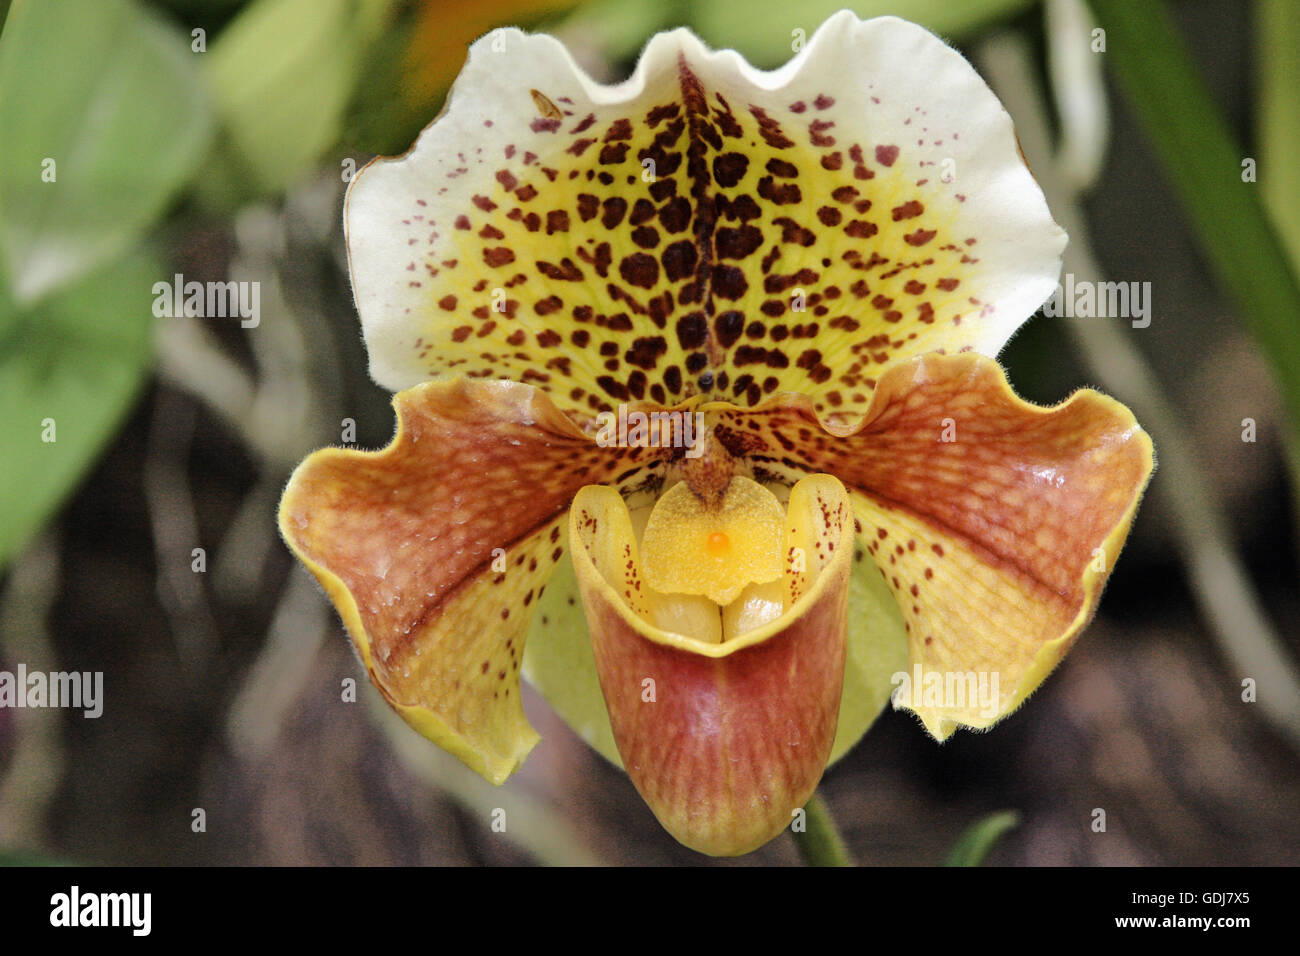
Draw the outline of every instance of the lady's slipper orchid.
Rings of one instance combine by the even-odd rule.
[[[1122,404],[1086,389],[1055,408],[1033,407],[1014,396],[993,356],[1054,289],[1065,239],[1019,154],[1009,117],[966,60],[922,28],[890,17],[863,22],[847,12],[831,17],[788,65],[768,74],[679,30],[652,38],[632,78],[614,87],[593,83],[554,39],[500,29],[475,42],[445,110],[405,158],[374,162],[350,185],[345,214],[352,281],[376,381],[396,391],[397,437],[381,452],[322,449],[300,465],[283,497],[279,524],[287,541],[335,601],[376,687],[413,726],[494,782],[503,782],[538,741],[520,702],[520,670],[595,747],[623,766],[662,824],[683,843],[710,854],[744,854],[774,837],[884,706],[900,671],[918,681],[902,699],[935,738],[994,724],[1040,685],[1091,617],[1153,466],[1151,443]]]

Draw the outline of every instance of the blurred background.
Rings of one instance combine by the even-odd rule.
[[[1129,404],[1154,440],[1160,465],[1092,628],[1027,705],[988,734],[960,733],[940,748],[910,715],[888,711],[820,788],[860,863],[940,864],[963,833],[1002,810],[1019,815],[987,859],[998,864],[1295,864],[1300,861],[1300,682],[1297,678],[1297,441],[1300,388],[1300,0],[967,0],[700,0],[477,0],[0,0],[0,669],[104,671],[105,713],[0,708],[0,861],[126,864],[701,864],[659,827],[630,784],[530,694],[525,708],[545,739],[507,786],[495,789],[405,727],[371,692],[332,607],[279,540],[273,516],[291,468],[353,420],[359,447],[382,447],[394,431],[389,395],[369,380],[341,242],[341,201],[350,175],[376,153],[401,153],[436,114],[473,38],[502,24],[556,33],[597,79],[623,79],[649,35],[677,24],[772,68],[839,6],[914,19],[958,45],[1002,97],[1055,216],[1072,236],[1065,269],[1081,279],[1151,282],[1151,325],[1114,318],[1033,318],[1002,357],[1019,394],[1049,404],[1091,384]],[[154,285],[184,279],[260,282],[260,321],[156,316]],[[796,863],[795,842],[786,835],[731,865]],[[346,677],[359,680],[357,703],[340,699]],[[507,810],[508,832],[492,832],[492,809]]]

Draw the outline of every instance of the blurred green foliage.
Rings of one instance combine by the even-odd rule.
[[[4,132],[4,148],[0,153],[0,246],[9,287],[18,302],[32,302],[125,252],[157,221],[169,199],[187,182],[206,149],[211,131],[210,113],[186,36],[126,0],[65,0],[57,4],[18,0],[7,21],[0,53],[0,127]]]
[[[680,0],[597,0],[575,14],[573,22],[599,36],[604,54],[615,60],[633,59],[653,32],[686,24],[713,47],[738,49],[756,67],[774,68],[786,62],[807,40],[824,20],[841,9],[850,9],[865,19],[881,16],[896,16],[913,21],[950,40],[958,40],[1033,6],[1038,0],[798,0]]]
[[[0,852],[0,867],[56,867],[81,865],[64,860],[33,852],[13,851],[11,852]]]
[[[964,0],[958,3],[951,0],[811,0],[795,3],[788,0],[746,0],[744,4],[731,0],[703,0],[693,15],[695,29],[705,41],[715,46],[739,48],[754,64],[769,67],[779,66],[792,56],[795,30],[803,31],[805,41],[826,18],[841,9],[848,8],[864,18],[895,16],[913,21],[950,40],[959,40],[1001,18],[1010,16],[1032,6],[1035,0]]]
[[[213,160],[234,166],[216,177],[221,184],[243,183],[247,190],[235,189],[219,206],[248,194],[278,193],[304,176],[337,141],[343,116],[368,49],[380,36],[394,5],[393,0],[262,0],[247,7],[214,40],[205,63],[211,88],[223,121],[225,136]]]
[[[1283,196],[1269,213],[1258,178],[1279,174],[1275,166],[1262,168],[1236,140],[1206,88],[1166,6],[1156,0],[1090,0],[1108,36],[1108,53],[1115,73],[1181,201],[1218,280],[1236,300],[1241,315],[1274,370],[1289,416],[1292,454],[1300,454],[1300,444],[1294,441],[1295,430],[1300,424],[1300,286],[1273,220],[1288,221],[1294,216],[1298,196]],[[1281,167],[1295,165],[1294,154],[1269,152]],[[1295,116],[1299,89],[1293,86],[1283,94]],[[1274,124],[1274,136],[1294,129],[1294,121]],[[1293,474],[1300,476],[1300,459],[1294,459]],[[1270,101],[1270,110],[1287,109]],[[1294,32],[1284,28],[1283,37]]]
[[[1259,47],[1258,88],[1258,120],[1261,174],[1259,181],[1275,223],[1288,250],[1294,270],[1300,274],[1300,162],[1296,161],[1300,153],[1300,11],[1293,0],[1261,0],[1257,32]]]
[[[0,126],[5,140],[0,155],[0,403],[7,440],[0,471],[0,567],[6,564],[55,511],[117,429],[150,369],[151,287],[164,271],[138,244],[193,174],[212,134],[211,115],[186,36],[128,0],[66,0],[58,4],[16,0],[0,37]]]
[[[0,291],[0,308],[6,312],[7,325],[0,337],[0,399],[8,439],[0,471],[0,566],[7,562],[42,526],[105,446],[133,402],[151,367],[149,289],[162,272],[157,260],[138,250],[29,307],[19,308]]]

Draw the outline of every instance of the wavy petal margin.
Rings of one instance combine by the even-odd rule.
[[[520,384],[457,379],[418,386],[394,397],[398,426],[392,444],[378,453],[331,448],[315,452],[295,470],[282,499],[278,521],[286,543],[318,579],[339,611],[374,684],[412,726],[493,782],[503,782],[538,740],[522,710],[517,676],[533,611],[567,545],[565,514],[579,488],[596,482],[629,483],[658,466],[651,449],[599,447],[538,391]]]
[[[788,65],[770,73],[754,69],[733,51],[711,51],[685,29],[652,38],[629,81],[604,87],[583,74],[558,40],[505,28],[475,42],[445,110],[404,158],[372,162],[350,184],[345,216],[351,273],[375,380],[394,391],[451,373],[532,383],[569,411],[588,415],[634,399],[671,405],[697,393],[751,407],[782,391],[810,394],[819,413],[864,411],[886,367],[935,348],[995,354],[1055,288],[1065,239],[1019,153],[1010,118],[967,60],[925,29],[891,17],[862,21],[846,10],[829,18]]]
[[[894,367],[882,378],[866,417],[850,428],[821,422],[807,398],[786,397],[760,409],[730,413],[723,444],[744,442],[756,467],[791,479],[805,473],[833,473],[850,488],[859,525],[859,546],[870,554],[902,611],[909,643],[910,669],[898,677],[895,704],[915,711],[933,737],[945,739],[960,725],[985,729],[1019,706],[1057,664],[1092,617],[1154,467],[1153,444],[1125,406],[1092,390],[1080,390],[1058,407],[1040,408],[1015,397],[998,363],[970,352],[954,356],[931,354]]]

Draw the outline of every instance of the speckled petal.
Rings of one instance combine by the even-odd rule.
[[[650,449],[600,447],[534,388],[509,382],[482,383],[457,379],[418,386],[394,397],[399,426],[392,444],[378,453],[331,448],[315,452],[296,469],[281,502],[279,523],[286,542],[321,583],[337,607],[376,686],[411,725],[497,784],[511,773],[537,740],[520,703],[518,671],[532,614],[552,572],[567,548],[565,515],[576,491],[592,482],[635,482],[639,472],[652,470]]]
[[[787,570],[779,584],[788,610],[780,617],[719,644],[660,629],[651,624],[654,597],[643,580],[632,522],[621,497],[606,487],[584,487],[569,514],[573,562],[591,630],[595,664],[617,747],[630,778],[667,831],[687,846],[712,855],[738,855],[752,850],[778,835],[816,788],[831,752],[844,673],[849,571],[853,549],[853,515],[845,488],[831,476],[819,475],[802,480],[791,491],[786,528]]]
[[[1018,152],[1009,116],[963,57],[922,28],[891,17],[862,22],[844,11],[829,19],[790,63],[775,72],[757,72],[732,51],[712,52],[684,29],[653,37],[630,80],[613,87],[591,82],[555,39],[499,29],[475,42],[443,114],[403,159],[375,161],[358,175],[348,191],[346,225],[353,284],[376,380],[394,390],[455,372],[533,383],[563,408],[589,414],[632,399],[672,404],[698,393],[751,406],[784,390],[810,394],[818,411],[865,411],[876,383],[887,366],[936,348],[994,353],[1054,289],[1065,239]]]
[[[761,469],[791,477],[810,472],[833,472],[851,489],[859,525],[859,544],[873,559],[902,611],[910,648],[909,682],[913,695],[895,702],[916,711],[932,735],[944,740],[959,725],[986,728],[1017,707],[1052,670],[1093,615],[1154,465],[1152,444],[1125,406],[1092,390],[1081,390],[1059,406],[1041,409],[1016,398],[996,362],[970,353],[954,356],[931,354],[892,368],[881,381],[868,415],[853,427],[822,426],[807,399],[789,398],[760,410],[733,413],[731,428],[746,438],[753,462]],[[932,673],[951,690],[939,695],[923,693]],[[985,681],[985,697],[966,692]]]

